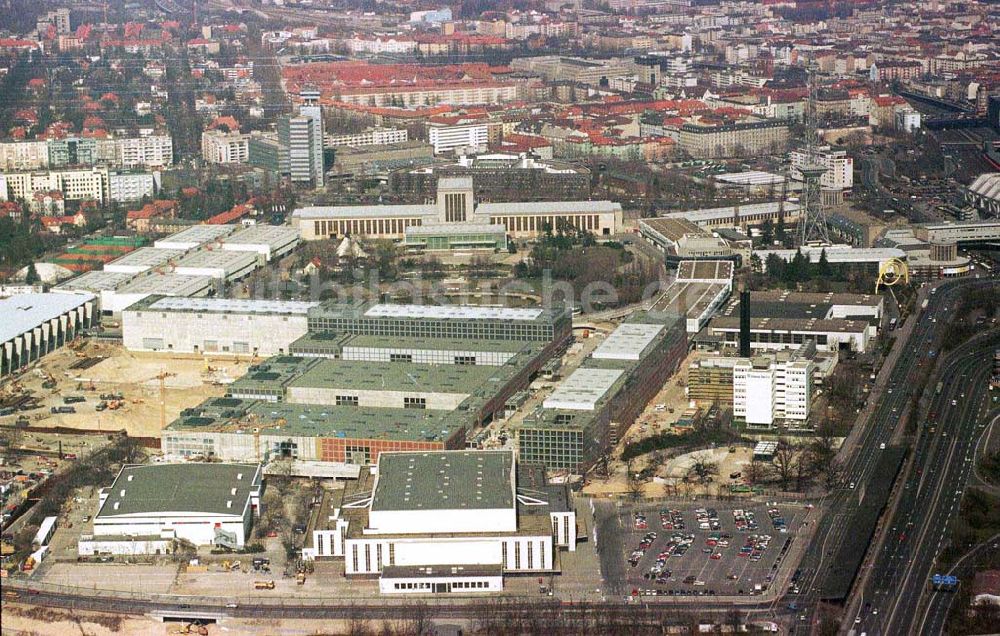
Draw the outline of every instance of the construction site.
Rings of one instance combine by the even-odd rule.
[[[227,384],[243,374],[252,360],[205,359],[195,356],[169,356],[129,352],[120,346],[93,341],[77,340],[41,359],[34,368],[0,388],[0,426],[36,431],[104,433],[124,431],[131,437],[159,438],[161,430],[183,410],[209,398],[223,395]]]

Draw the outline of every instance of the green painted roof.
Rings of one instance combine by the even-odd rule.
[[[514,507],[515,503],[512,481],[513,455],[512,451],[446,451],[442,452],[393,452],[379,454],[378,475],[371,506],[371,511],[405,511],[451,509],[497,509]]]
[[[259,465],[251,464],[182,463],[176,464],[129,465],[123,468],[114,482],[98,515],[98,519],[129,515],[172,513],[205,513],[242,516],[251,493],[260,488]]]

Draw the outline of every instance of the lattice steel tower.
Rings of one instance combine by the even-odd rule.
[[[808,69],[808,85],[809,91],[806,111],[804,115],[805,130],[805,144],[804,153],[806,157],[805,163],[798,168],[802,176],[804,184],[801,200],[799,231],[799,244],[805,245],[811,242],[819,242],[827,245],[831,244],[827,219],[822,202],[820,180],[827,169],[817,158],[816,148],[818,119],[816,115],[816,81],[814,68],[811,63]]]

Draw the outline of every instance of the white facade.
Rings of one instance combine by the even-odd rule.
[[[823,166],[825,170],[820,179],[820,185],[824,188],[840,190],[850,190],[853,186],[853,160],[845,150],[834,150],[827,146],[823,146],[814,149],[811,160],[808,152],[803,149],[793,150],[790,155],[792,170],[792,178],[802,181],[803,177],[799,169],[804,165],[813,163]]]
[[[301,107],[298,115],[279,118],[278,129],[281,148],[281,171],[289,175],[293,182],[310,182],[316,187],[322,187],[324,180],[322,110],[320,106],[305,105]]]
[[[343,346],[340,357],[345,360],[376,362],[389,362],[399,359],[399,356],[410,356],[409,362],[425,364],[456,364],[456,358],[461,358],[465,361],[470,361],[476,365],[501,366],[517,354],[511,352],[406,348],[349,346]],[[306,353],[302,353],[303,356],[310,356]]]
[[[263,357],[286,353],[291,343],[307,333],[307,309],[317,304],[306,302],[239,301],[205,298],[193,299],[163,298],[148,306],[138,305],[122,312],[123,345],[131,351],[157,351],[187,353],[220,353],[250,355],[254,353]]]
[[[138,201],[145,197],[154,197],[158,188],[158,179],[159,173],[109,173],[108,178],[108,197],[110,201],[123,202]]]
[[[488,142],[488,130],[486,124],[461,124],[454,125],[430,126],[428,130],[430,142],[434,148],[434,154],[441,154],[450,152],[473,153],[486,151]]]
[[[895,112],[895,125],[896,129],[909,133],[913,132],[921,127],[921,115],[918,111],[911,109],[902,109]]]
[[[810,411],[814,366],[811,361],[802,359],[776,360],[766,358],[738,359],[733,370],[733,412],[735,417],[746,420],[746,424],[771,427],[777,420],[807,421]]]
[[[389,128],[373,128],[360,133],[331,136],[327,136],[325,140],[326,146],[346,146],[355,147],[385,145],[404,142],[408,141],[408,131],[404,128],[399,129]]]
[[[45,169],[49,164],[47,141],[12,141],[0,143],[0,170],[11,171]]]
[[[172,138],[168,135],[149,135],[139,137],[121,138],[116,140],[119,165],[126,168],[141,167],[165,167],[173,164],[173,155]]]
[[[262,484],[262,473],[260,465],[240,464],[156,464],[123,466],[111,487],[102,489],[93,523],[92,535],[81,541],[78,549],[81,555],[107,551],[117,554],[143,554],[142,550],[161,550],[165,541],[181,540],[197,546],[216,545],[219,531],[229,534],[237,548],[244,546],[259,508]]]
[[[246,163],[249,158],[249,135],[236,132],[224,132],[220,130],[211,130],[202,133],[202,157],[206,162],[216,164]]]

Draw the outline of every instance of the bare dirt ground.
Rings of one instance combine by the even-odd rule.
[[[177,417],[182,409],[191,407],[210,397],[221,396],[225,390],[225,383],[243,375],[248,367],[248,361],[216,358],[205,360],[197,357],[162,354],[133,353],[115,345],[89,343],[76,352],[66,347],[43,358],[39,367],[42,372],[33,369],[22,376],[20,384],[43,399],[43,408],[37,411],[31,423],[33,427],[61,427],[113,431],[125,429],[130,436],[155,437],[160,436],[160,373],[168,374],[164,379],[164,418],[167,424]],[[124,395],[124,405],[118,410],[96,411],[100,394],[120,392]],[[63,405],[64,398],[71,395],[85,397],[87,401],[73,405],[77,413],[65,414],[50,414],[50,407]],[[86,369],[70,369],[71,365],[83,359],[80,354],[87,357],[103,357],[100,361]],[[50,374],[58,384],[55,389],[42,389],[43,373]]]
[[[68,611],[33,608],[5,602],[3,606],[3,633],[21,636],[65,636],[69,634],[86,634],[90,636],[167,636],[184,633],[185,624],[176,622],[165,623],[150,617],[108,615],[90,612]],[[314,636],[335,635],[349,633],[351,628],[347,621],[232,619],[226,619],[221,624],[206,624],[209,636],[225,635],[230,636]],[[381,627],[381,622],[374,621],[369,624],[375,634]]]

